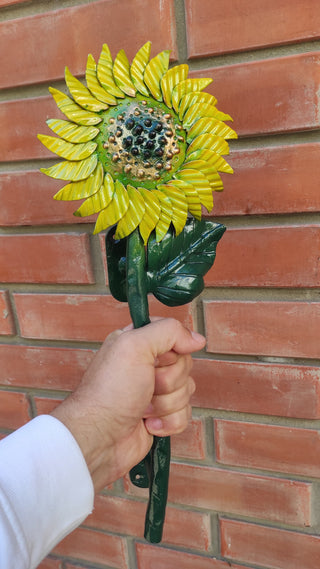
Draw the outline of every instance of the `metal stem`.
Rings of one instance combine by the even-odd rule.
[[[153,447],[144,460],[131,470],[130,474],[131,482],[140,487],[149,487],[149,500],[145,522],[145,538],[152,543],[157,543],[161,541],[165,516],[168,488],[170,460],[170,437],[154,437]],[[150,323],[147,292],[145,248],[137,228],[127,239],[127,295],[130,313],[134,327],[139,328]]]

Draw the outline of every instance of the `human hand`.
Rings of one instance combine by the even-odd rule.
[[[180,323],[173,319],[159,319],[144,327],[136,330],[118,330],[109,335],[87,370],[78,389],[53,411],[52,415],[65,424],[77,441],[83,453],[93,480],[96,492],[122,476],[143,459],[150,449],[153,441],[153,436],[168,436],[182,432],[186,427],[191,414],[190,398],[195,389],[194,380],[189,376],[192,366],[191,353],[202,349],[205,344],[205,338],[199,334],[189,331]]]

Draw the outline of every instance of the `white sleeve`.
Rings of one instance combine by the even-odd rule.
[[[58,542],[79,525],[92,512],[94,494],[93,483],[84,458],[76,441],[70,432],[59,420],[47,415],[43,415],[34,419],[0,442],[0,569],[35,569],[43,558],[49,553]]]

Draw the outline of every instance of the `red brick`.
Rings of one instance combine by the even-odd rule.
[[[38,565],[37,569],[62,569],[62,562],[59,560],[57,559],[47,558]]]
[[[192,76],[213,77],[214,82],[208,87],[208,91],[213,93],[218,100],[218,107],[232,116],[234,120],[233,126],[240,136],[257,134],[290,132],[320,128],[320,120],[317,93],[320,85],[319,66],[320,56],[318,52],[309,53],[277,58],[273,58],[201,70],[193,72]]]
[[[84,525],[102,530],[135,536],[142,537],[144,529],[144,522],[146,507],[146,503],[112,496],[108,496],[98,495],[95,500],[93,513],[85,520]],[[168,506],[166,512],[166,519],[164,527],[163,541],[170,544],[203,550],[208,550],[210,543],[210,519],[208,514],[183,510]]]
[[[0,291],[0,335],[13,335],[15,332],[15,328],[9,296],[7,291]]]
[[[303,482],[231,471],[226,469],[177,463],[171,463],[168,501],[198,508],[257,518],[299,526],[309,526],[311,522],[311,484]],[[138,496],[146,494],[125,480],[125,489],[128,494]]]
[[[313,419],[320,419],[320,375],[318,367],[278,364],[228,361],[201,359],[195,359],[192,375],[196,382],[197,388],[192,400],[193,406],[249,413]]]
[[[213,213],[214,217],[221,215],[239,215],[291,213],[320,211],[320,196],[318,184],[318,163],[320,148],[320,143],[308,143],[284,146],[254,148],[245,150],[232,150],[228,161],[234,169],[233,176],[223,175],[225,188],[224,192],[215,192],[214,197],[214,206]]]
[[[207,334],[207,348],[209,352],[293,357],[312,358],[319,358],[320,315],[320,303],[314,302],[298,302],[286,301],[282,302],[264,301],[208,301],[204,303]]]
[[[82,340],[100,342],[113,330],[127,325],[130,321],[129,311],[126,303],[119,303],[109,295],[53,294],[24,294],[16,293],[14,297],[21,330],[21,336],[31,338],[41,338],[67,340]],[[150,297],[150,307],[152,315],[175,317],[191,327],[192,323],[190,306],[179,307],[174,309],[166,307]]]
[[[136,546],[139,569],[175,569],[179,568],[184,569],[238,569],[245,568],[236,564],[231,563],[210,557],[199,556],[181,551],[177,551],[170,549],[166,549],[162,547],[157,547],[145,544],[139,543]]]
[[[272,425],[259,424],[222,420],[216,420],[215,425],[217,461],[224,464],[262,469],[314,477],[320,477],[320,435],[317,430],[309,429],[292,428]]]
[[[34,396],[33,398],[37,415],[45,414],[49,414],[61,403],[63,399],[61,398],[56,398],[42,397]]]
[[[48,157],[52,158],[53,155],[43,146],[37,138],[37,133],[48,133],[49,129],[46,125],[47,118],[63,118],[54,101],[51,96],[7,101],[0,103],[0,119],[2,127],[2,135],[0,141],[0,152],[1,160],[10,162],[20,160],[29,160]]]
[[[279,45],[316,39],[320,37],[319,27],[314,24],[320,19],[320,7],[317,0],[306,0],[302,5],[300,0],[270,0],[266,3],[252,0],[236,0],[230,3],[213,4],[211,0],[186,0],[186,14],[188,38],[188,51],[189,57],[198,57],[265,47],[275,45]]]
[[[88,223],[88,218],[73,217],[73,213],[77,208],[81,202],[64,202],[53,199],[54,194],[63,186],[63,182],[48,177],[36,170],[7,172],[0,174],[0,200],[1,204],[0,217],[0,226],[36,225],[74,223]],[[93,218],[89,218],[91,223]]]
[[[181,434],[172,436],[171,439],[171,447],[172,455],[190,459],[201,460],[205,458],[205,438],[204,425],[202,420],[194,418],[195,419],[190,420],[188,426]]]
[[[222,554],[227,558],[254,564],[270,569],[315,569],[319,566],[320,544],[320,537],[318,536],[305,534],[252,524],[224,519],[221,522],[221,544]]]
[[[94,351],[85,349],[76,349],[36,346],[38,347],[16,345],[0,344],[0,384],[4,385],[28,387],[69,391],[76,388],[89,365],[93,357]]]
[[[50,234],[0,235],[0,281],[5,282],[12,282],[23,283],[27,282],[42,283],[59,283],[90,284],[94,282],[89,246],[89,236],[85,234],[68,234]]]
[[[1,389],[0,394],[0,428],[15,429],[20,427],[31,419],[28,398],[24,393],[3,391]]]
[[[93,531],[81,528],[73,532],[57,545],[53,552],[59,555],[69,556],[78,559],[111,566],[117,569],[128,569],[126,544],[124,539],[117,536],[113,536],[97,531]]]
[[[304,225],[302,226],[279,226],[232,229],[228,230],[219,244],[217,256],[213,267],[207,275],[205,280],[206,286],[235,286],[258,287],[319,287],[320,259],[319,255],[320,245],[320,226]]]
[[[85,5],[71,7],[4,22],[0,26],[0,52],[7,54],[3,64],[0,88],[62,79],[65,65],[71,69],[72,73],[78,75],[84,72],[88,53],[92,53],[98,59],[104,41],[108,43],[114,57],[121,48],[125,49],[129,58],[133,57],[136,52],[146,40],[146,30],[148,30],[148,37],[152,38],[154,55],[164,49],[172,49],[172,57],[176,56],[175,31],[172,0],[158,0],[153,2],[146,8],[144,0],[124,0],[120,4],[115,0],[101,0]]]

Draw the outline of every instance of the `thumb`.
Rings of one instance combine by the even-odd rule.
[[[155,321],[135,331],[137,341],[137,331],[140,335],[145,347],[148,346],[155,358],[172,350],[179,354],[188,354],[200,350],[205,346],[206,340],[201,334],[189,330],[182,325],[179,321],[172,318],[168,318]]]

